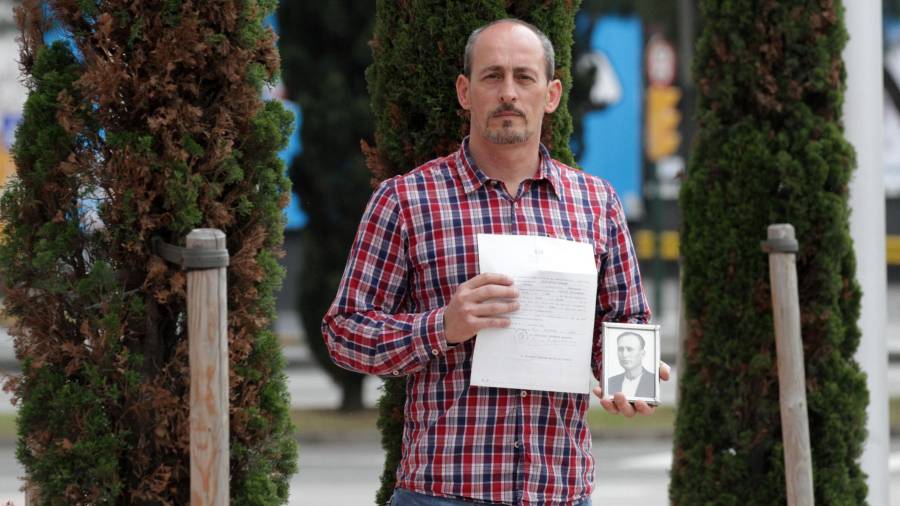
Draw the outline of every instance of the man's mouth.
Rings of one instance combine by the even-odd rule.
[[[495,111],[492,115],[492,117],[520,117],[524,118],[525,116],[523,112],[513,109],[503,109]]]

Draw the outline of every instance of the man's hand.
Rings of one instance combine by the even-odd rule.
[[[655,406],[648,405],[646,402],[640,400],[632,402],[626,400],[625,395],[621,392],[614,394],[613,399],[604,399],[603,394],[602,387],[598,385],[594,387],[593,392],[600,400],[601,405],[608,413],[615,414],[621,414],[628,418],[633,417],[637,414],[646,415],[652,414],[655,410]],[[670,366],[661,361],[659,367],[659,375],[661,380],[668,381],[670,373]]]
[[[514,287],[512,278],[499,274],[483,273],[472,278],[459,286],[446,307],[444,315],[444,326],[447,343],[455,344],[467,341],[484,328],[504,328],[510,324],[509,318],[499,316],[517,310],[520,304],[515,300],[518,296],[518,289]]]

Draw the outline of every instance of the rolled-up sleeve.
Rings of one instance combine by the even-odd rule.
[[[407,252],[408,240],[403,213],[395,190],[396,178],[382,183],[371,197],[360,223],[336,297],[323,319],[322,332],[331,357],[337,365],[354,371],[382,376],[398,376],[413,373],[423,368],[434,357],[442,355],[447,349],[443,323],[443,307],[417,313],[401,312],[409,289],[408,282],[409,261]]]

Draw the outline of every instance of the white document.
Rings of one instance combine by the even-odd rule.
[[[589,393],[592,375],[590,366],[597,292],[597,274],[593,248],[590,244],[537,236],[498,235],[478,234],[477,238],[480,272],[500,273],[512,277],[519,291],[519,309],[509,315],[511,326],[501,329],[484,329],[477,335],[470,380],[472,385],[562,392]]]

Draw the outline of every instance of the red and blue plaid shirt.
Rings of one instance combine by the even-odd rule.
[[[592,365],[595,376],[601,378],[601,321],[645,323],[650,315],[622,206],[608,182],[554,161],[541,145],[539,168],[534,178],[523,181],[515,197],[477,168],[465,141],[459,151],[427,163],[409,173],[384,181],[375,191],[362,218],[335,301],[323,319],[323,333],[333,360],[345,369],[382,376],[405,376],[407,382],[402,459],[397,471],[397,487],[426,494],[505,504],[568,505],[591,494],[594,462],[591,453],[591,435],[585,419],[589,395],[473,386],[469,384],[474,338],[452,347],[444,340],[443,313],[458,285],[479,274],[475,235],[480,233],[548,236],[593,244],[599,274]]]

